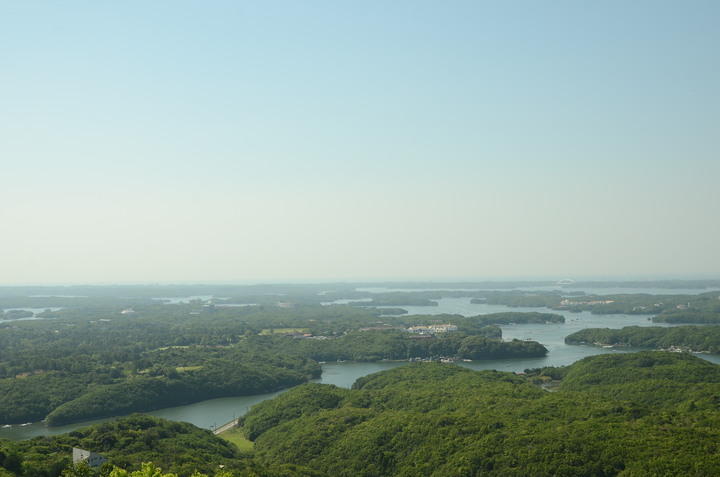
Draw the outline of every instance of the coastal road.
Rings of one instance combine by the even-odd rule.
[[[213,431],[213,434],[217,435],[230,429],[237,425],[239,419],[236,419],[232,421],[217,428]]]

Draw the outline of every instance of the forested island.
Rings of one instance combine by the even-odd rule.
[[[720,326],[701,326],[653,327],[625,327],[621,329],[606,329],[589,328],[570,334],[564,339],[567,344],[592,344],[602,346],[627,346],[641,348],[693,352],[720,353]]]
[[[572,312],[588,311],[594,314],[658,315],[655,319],[659,322],[678,323],[720,323],[720,303],[718,290],[695,295],[679,294],[656,295],[644,293],[630,294],[588,295],[581,291],[574,292],[570,291],[537,291],[529,292],[517,291],[490,291],[476,292],[471,300],[471,303],[504,305],[511,307],[544,307],[554,310]]]

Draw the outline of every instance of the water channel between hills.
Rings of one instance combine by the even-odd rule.
[[[630,348],[605,348],[593,346],[565,345],[564,337],[583,328],[621,328],[627,326],[672,326],[652,323],[646,315],[593,315],[588,312],[575,313],[563,312],[566,320],[565,324],[518,324],[501,326],[504,339],[532,339],[542,344],[550,351],[544,358],[511,359],[464,362],[458,364],[477,370],[490,369],[513,372],[539,367],[568,365],[584,357],[597,354],[638,351]],[[186,421],[203,428],[214,429],[245,414],[253,405],[277,395],[281,392],[252,396],[215,399],[188,405],[158,410],[146,413],[154,416],[176,421]],[[470,304],[470,298],[445,298],[439,300],[436,307],[409,306],[404,308],[411,314],[455,314],[470,316],[510,311],[537,312],[555,312],[546,308],[511,308],[501,305]],[[340,363],[324,363],[322,376],[316,382],[336,385],[342,387],[350,387],[357,378],[405,364],[401,362],[387,362],[365,363],[344,362]],[[109,418],[50,428],[38,423],[0,430],[0,437],[20,440],[42,435],[53,435],[66,433],[78,428],[113,420]],[[702,354],[698,356],[720,365],[720,355]],[[661,290],[654,293],[692,293],[688,291],[677,291]],[[626,293],[640,293],[641,291],[625,290]]]

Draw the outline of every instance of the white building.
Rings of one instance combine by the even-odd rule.
[[[73,463],[76,464],[79,462],[83,462],[87,463],[90,468],[96,468],[100,466],[108,460],[104,456],[81,449],[77,448],[73,448]]]

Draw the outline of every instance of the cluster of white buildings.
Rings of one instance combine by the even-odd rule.
[[[604,300],[580,301],[573,301],[566,299],[560,302],[560,306],[566,306],[589,305],[593,305],[610,304],[614,303],[614,300]]]
[[[456,332],[459,328],[455,325],[447,324],[440,324],[436,325],[421,325],[408,327],[406,331],[413,333],[422,334],[431,334],[452,332]]]

